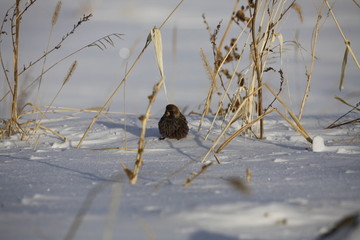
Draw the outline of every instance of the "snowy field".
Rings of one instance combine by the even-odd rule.
[[[9,240],[72,239],[175,240],[360,240],[359,214],[360,208],[360,125],[356,123],[329,130],[325,128],[337,118],[348,111],[349,107],[334,99],[335,94],[354,104],[359,102],[359,71],[349,57],[345,78],[345,88],[340,93],[338,89],[342,59],[345,47],[332,19],[328,19],[320,30],[317,60],[308,104],[301,122],[315,142],[312,147],[278,115],[270,115],[265,120],[265,141],[239,136],[217,155],[220,165],[211,153],[204,164],[214,163],[187,187],[182,187],[186,180],[199,172],[204,165],[200,161],[222,129],[222,122],[218,119],[208,139],[204,139],[213,118],[205,118],[202,129],[198,132],[200,116],[187,114],[205,99],[209,83],[199,53],[201,47],[211,56],[211,48],[201,16],[204,12],[211,26],[216,26],[221,19],[227,22],[234,3],[225,4],[221,1],[197,0],[185,1],[162,31],[164,47],[164,63],[169,100],[185,110],[191,132],[185,140],[159,140],[157,125],[167,103],[165,96],[161,91],[148,124],[144,162],[137,185],[130,185],[121,164],[133,169],[141,126],[138,116],[144,113],[152,87],[159,79],[152,49],[148,49],[126,84],[125,98],[122,90],[114,100],[109,110],[116,112],[126,111],[131,114],[112,114],[100,117],[79,149],[75,148],[91,121],[93,115],[83,113],[43,120],[42,124],[68,138],[66,142],[51,134],[43,135],[35,147],[36,139],[21,142],[18,135],[0,141],[0,239]],[[79,1],[65,0],[63,4],[58,24],[52,37],[54,44],[68,31],[83,13],[94,12],[93,20],[83,25],[61,48],[58,53],[47,59],[49,65],[73,51],[105,35],[117,32],[125,35],[106,51],[90,48],[61,64],[44,76],[38,101],[44,105],[48,104],[59,89],[71,63],[76,59],[80,65],[53,105],[61,107],[86,108],[102,106],[142,47],[151,28],[158,26],[179,1],[172,0],[148,1],[144,0],[130,1],[105,0]],[[46,47],[52,14],[57,1],[39,1],[23,18],[20,62],[24,65],[40,56]],[[335,1],[334,10],[358,58],[360,49],[359,10],[352,1]],[[287,89],[283,96],[296,113],[299,106],[306,82],[303,66],[296,68],[292,49],[286,58],[289,62]],[[319,1],[310,1],[306,4],[300,1],[305,16],[303,25],[297,21],[282,28],[290,39],[298,30],[305,49],[309,49],[312,30],[316,20],[315,6],[319,6]],[[6,0],[0,2],[0,18],[14,1]],[[177,50],[173,55],[172,40],[173,29],[177,29]],[[1,102],[0,117],[7,116],[9,103]],[[34,78],[41,69],[34,68],[29,74]],[[134,49],[130,58],[125,58],[124,53],[129,49]],[[4,48],[2,55],[11,54],[11,48]],[[351,120],[360,116],[353,114],[342,120]],[[6,84],[1,80],[1,97]],[[305,56],[305,61],[310,64],[310,56]],[[11,66],[11,57],[4,65]],[[235,124],[229,132],[237,130]]]
[[[126,119],[126,144],[124,131],[125,119],[113,118],[115,123],[105,118],[98,121],[80,150],[75,147],[91,119],[73,117],[62,120],[49,120],[45,124],[72,140],[65,143],[53,137],[43,137],[35,152],[28,143],[19,141],[16,137],[1,142],[1,160],[0,164],[1,182],[1,206],[0,229],[2,239],[63,239],[70,230],[78,213],[83,217],[74,239],[102,239],[107,234],[112,233],[115,239],[220,239],[278,239],[314,239],[331,228],[337,221],[360,210],[360,166],[359,162],[360,148],[359,143],[353,144],[338,141],[360,135],[359,125],[332,130],[322,130],[331,119],[324,117],[310,117],[303,120],[304,126],[312,136],[321,136],[327,146],[315,152],[298,133],[292,130],[285,121],[275,117],[266,121],[266,140],[258,140],[239,137],[217,156],[222,164],[214,163],[187,188],[182,187],[187,178],[200,171],[202,165],[199,161],[212,142],[202,140],[210,121],[206,119],[203,132],[197,133],[198,117],[188,117],[191,129],[188,138],[181,140],[158,140],[157,119],[150,120],[146,139],[147,143],[144,158],[144,165],[137,185],[130,185],[120,165],[120,161],[133,168],[136,152],[121,150],[90,150],[92,149],[122,147],[136,149],[140,131],[139,119],[129,115]],[[231,184],[231,179],[246,179],[246,168],[252,172],[247,191],[240,191]],[[358,239],[360,235],[359,228],[355,229],[356,236],[352,238],[339,237],[325,239]],[[353,233],[354,229],[346,226],[345,233]],[[206,161],[216,161],[212,155]]]

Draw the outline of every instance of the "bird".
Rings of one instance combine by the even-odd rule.
[[[161,118],[158,124],[158,126],[159,132],[162,137],[158,139],[162,140],[166,138],[172,139],[176,139],[178,140],[186,137],[188,133],[189,130],[188,123],[185,117],[180,111],[176,105],[172,104],[168,104],[166,107],[165,113],[164,114]]]

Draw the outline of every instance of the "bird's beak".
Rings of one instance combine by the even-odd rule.
[[[170,112],[168,111],[166,111],[165,114],[167,117],[170,116]]]

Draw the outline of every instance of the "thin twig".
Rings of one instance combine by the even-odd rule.
[[[210,162],[210,163],[203,165],[200,171],[197,173],[191,178],[187,178],[185,184],[184,182],[183,187],[187,187],[192,183],[193,183],[195,179],[196,179],[210,167],[213,163],[214,162]]]
[[[308,73],[306,73],[307,78],[307,82],[306,87],[302,101],[299,114],[298,117],[300,120],[302,117],[304,108],[308,98],[310,90],[312,75],[314,68],[315,64],[316,52],[316,46],[318,37],[319,29],[319,25],[321,18],[321,13],[324,7],[324,2],[323,2],[318,12],[318,17],[313,31],[312,40],[312,44],[311,55],[312,59],[311,61],[310,72]]]
[[[84,15],[73,27],[71,31],[64,35],[60,41],[50,50],[46,52],[40,57],[35,61],[28,64],[28,66],[24,66],[23,70],[19,72],[19,75],[23,74],[24,72],[35,65],[40,61],[45,58],[51,53],[54,51],[59,49],[67,38],[73,34],[74,34],[76,29],[83,23],[89,21],[92,16],[92,14],[87,14],[89,15]],[[88,47],[91,45],[89,44],[82,48],[81,50],[86,47]],[[102,39],[106,37],[101,38]],[[95,40],[94,42],[96,42]]]
[[[343,32],[331,7],[328,2],[328,0],[324,0],[327,5],[328,8],[335,23],[343,39],[345,44],[355,63],[358,68],[359,69],[360,69],[360,65],[350,45],[350,40],[348,40]]]

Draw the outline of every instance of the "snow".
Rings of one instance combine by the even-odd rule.
[[[276,114],[265,117],[265,140],[260,140],[243,136],[237,137],[217,155],[220,165],[211,153],[203,165],[200,161],[222,129],[222,121],[218,119],[208,138],[204,140],[213,118],[204,118],[201,131],[197,131],[200,121],[200,116],[186,114],[204,99],[209,84],[199,56],[199,48],[212,52],[200,14],[205,13],[211,26],[215,26],[221,19],[227,21],[233,2],[227,7],[222,1],[185,1],[162,31],[164,47],[164,60],[170,100],[183,108],[189,106],[185,113],[190,127],[189,137],[181,140],[159,140],[157,125],[167,103],[163,93],[159,94],[148,124],[143,165],[136,185],[129,184],[121,163],[133,169],[141,127],[138,117],[143,114],[153,85],[159,79],[153,53],[148,50],[126,84],[126,103],[122,94],[113,100],[110,111],[125,111],[130,114],[108,114],[97,121],[79,149],[75,148],[92,120],[93,115],[88,113],[74,114],[65,117],[56,115],[42,121],[45,126],[66,137],[67,142],[50,133],[24,140],[17,135],[0,141],[0,239],[8,240],[71,239],[86,239],[233,240],[301,240],[360,239],[360,228],[357,224],[344,226],[335,236],[321,237],[343,218],[360,211],[360,167],[359,122],[332,129],[324,129],[338,117],[348,111],[348,107],[332,98],[337,94],[351,102],[358,101],[359,71],[349,58],[345,79],[345,88],[341,93],[337,90],[344,47],[333,21],[329,18],[322,26],[319,39],[317,58],[309,100],[301,123],[314,141],[312,146],[283,119]],[[123,76],[125,69],[142,47],[150,29],[159,25],[178,2],[166,0],[150,1],[122,1],[110,0],[76,1],[64,0],[58,24],[53,36],[53,43],[70,29],[86,9],[93,9],[94,20],[85,24],[62,47],[58,57],[49,56],[48,63],[56,61],[60,55],[69,53],[100,37],[113,32],[125,33],[124,39],[116,43],[115,47],[102,52],[91,49],[76,55],[79,67],[54,104],[60,106],[85,109],[102,105]],[[48,33],[44,19],[51,19],[52,10],[58,1],[39,1],[38,6],[30,9],[34,12],[24,17],[21,39],[22,47],[21,64],[25,64],[42,54],[46,45]],[[356,55],[359,51],[358,10],[351,1],[338,2],[333,7]],[[303,47],[310,50],[310,38],[316,19],[313,6],[316,2],[302,5],[305,16],[303,26],[295,22],[283,28],[289,36],[298,30]],[[61,84],[68,67],[74,58],[44,76],[40,102],[45,105],[49,103]],[[287,86],[289,107],[297,111],[306,82],[300,70],[289,68]],[[176,25],[178,32],[178,47],[175,61],[171,53],[171,35]],[[186,188],[182,185],[212,161],[211,166]],[[0,16],[14,1],[0,1]],[[240,190],[230,182],[234,179],[244,184],[248,191]],[[230,132],[242,127],[240,123],[232,126]],[[0,115],[9,108],[2,103]],[[11,56],[11,47],[1,54]],[[134,46],[129,62],[125,57]],[[30,75],[36,76],[39,69],[34,68]],[[293,61],[291,50],[286,57]],[[350,115],[345,120],[354,119],[358,116]],[[251,171],[251,176],[247,176],[247,170]]]
[[[75,147],[91,120],[86,117],[73,117],[49,120],[44,125],[68,137],[70,141],[64,142],[49,134],[42,137],[35,151],[30,144],[13,138],[1,142],[0,174],[1,182],[1,202],[0,230],[2,239],[64,239],[80,210],[83,217],[74,239],[100,239],[108,232],[110,215],[109,210],[110,202],[119,196],[114,226],[110,231],[114,239],[147,239],[153,236],[158,239],[314,239],[342,218],[360,210],[360,168],[359,159],[360,147],[358,143],[346,144],[337,143],[335,147],[344,149],[350,147],[353,151],[313,151],[305,141],[294,140],[297,132],[284,127],[287,122],[274,115],[269,121],[266,133],[272,136],[271,140],[260,140],[238,137],[217,156],[223,164],[214,163],[187,188],[182,187],[188,177],[201,170],[200,158],[211,145],[211,141],[202,140],[207,131],[206,127],[197,133],[199,116],[187,116],[191,130],[188,138],[180,140],[158,140],[157,124],[158,118],[151,118],[147,132],[144,162],[137,185],[130,185],[120,163],[125,163],[127,167],[133,168],[136,152],[119,149],[93,150],[104,148],[121,148],[136,149],[140,128],[140,121],[134,116],[103,118],[98,120],[80,150]],[[324,131],[324,124],[329,121],[330,117],[308,117],[303,119],[304,126],[312,136],[321,136],[321,143],[350,138],[359,134],[359,126]],[[227,180],[234,177],[245,179],[247,169],[251,170],[252,175],[248,184],[250,193],[242,192],[233,187]],[[81,210],[90,198],[91,202],[85,212]],[[212,119],[206,119],[204,126],[210,125]],[[358,238],[360,231],[351,230]],[[216,161],[211,155],[207,161]],[[213,138],[216,133],[212,133],[209,138]],[[125,140],[125,121],[127,131]],[[216,126],[222,123],[217,121]]]
[[[359,150],[357,147],[349,146],[325,146],[324,141],[324,139],[320,136],[315,136],[313,140],[313,151],[316,152],[334,152],[346,154],[360,154]]]

